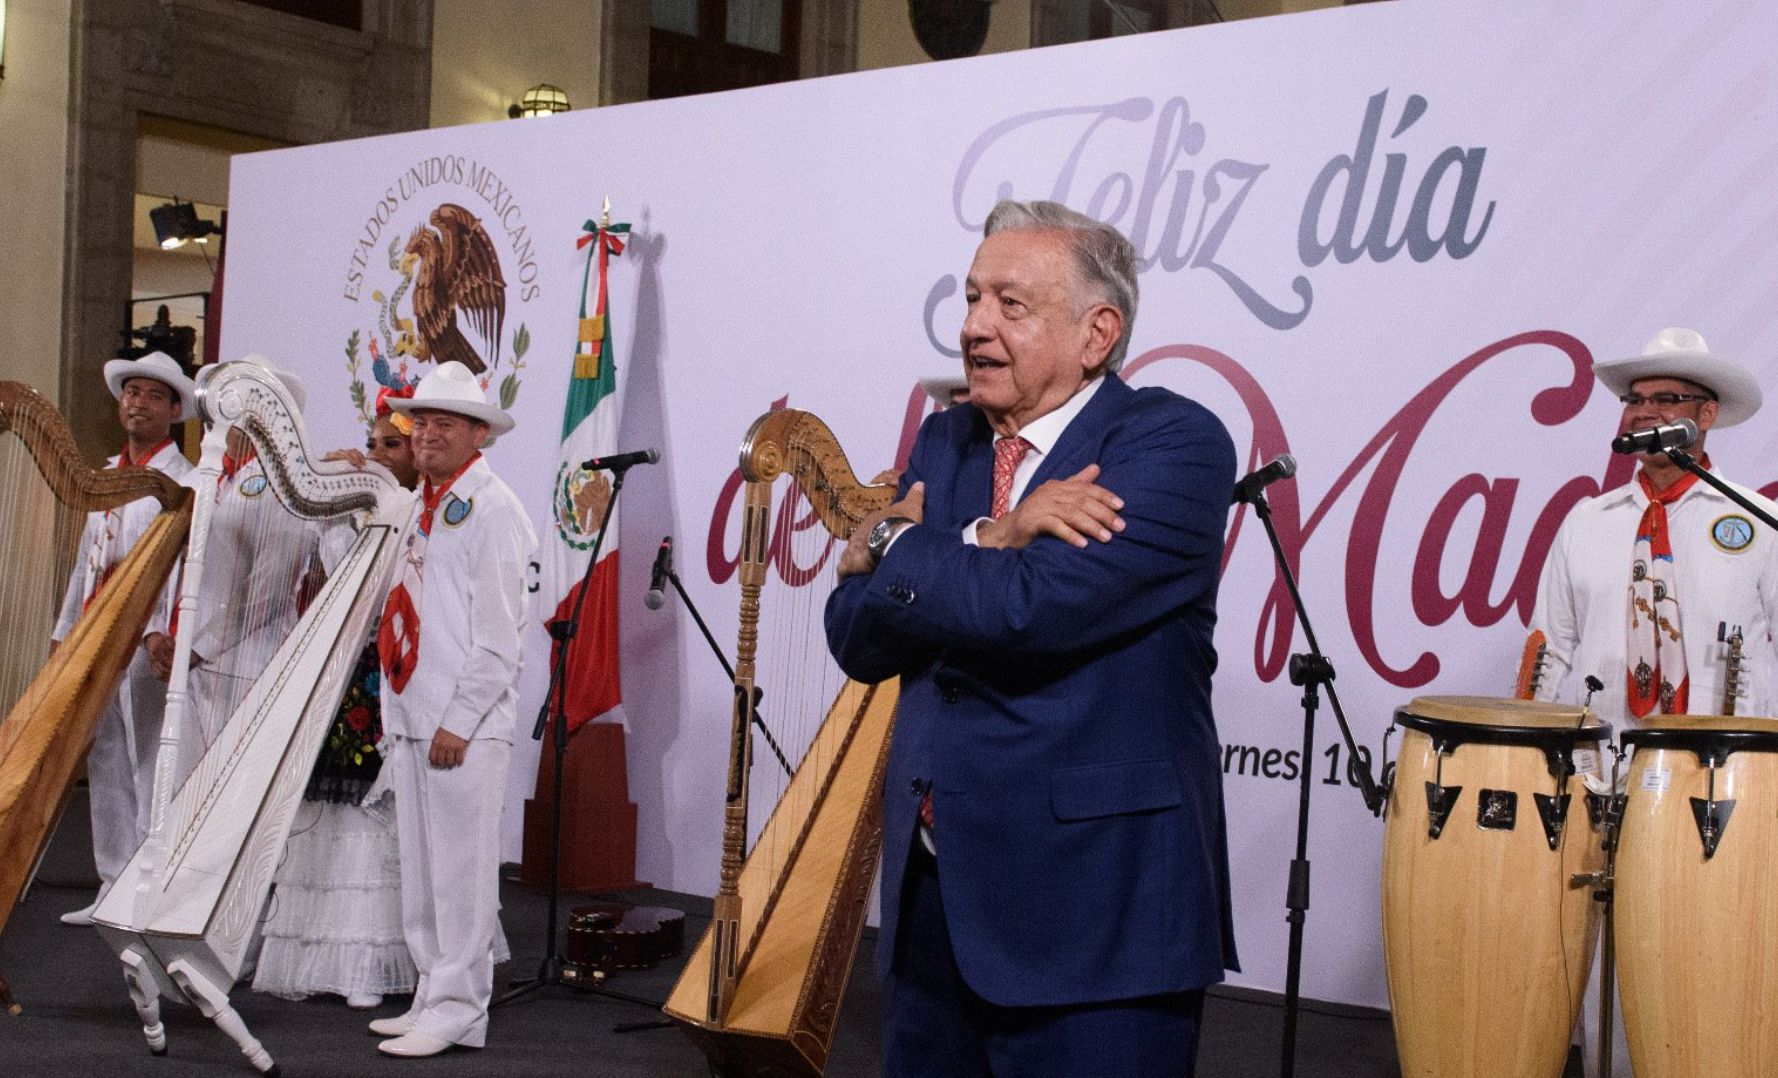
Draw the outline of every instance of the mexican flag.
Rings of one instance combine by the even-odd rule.
[[[579,630],[570,644],[566,673],[565,711],[570,732],[621,704],[618,651],[618,518],[614,512],[598,550],[598,560],[589,580],[586,570],[612,490],[608,472],[583,470],[582,461],[615,453],[621,408],[607,299],[609,259],[622,254],[629,224],[610,224],[608,213],[602,221],[586,221],[578,246],[588,250],[576,348],[563,420],[560,457],[552,488],[553,534],[546,540],[539,595],[547,624],[573,618],[579,602]],[[581,602],[582,579],[588,579],[587,593]],[[562,643],[559,639],[552,647],[552,663]]]

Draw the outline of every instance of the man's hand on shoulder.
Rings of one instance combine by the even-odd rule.
[[[980,547],[1022,549],[1042,534],[1055,536],[1079,548],[1087,548],[1091,539],[1109,543],[1114,533],[1123,531],[1126,525],[1117,512],[1125,506],[1122,498],[1096,483],[1101,468],[1095,462],[1067,479],[1048,481],[1026,495],[1015,508],[1002,518],[982,524],[977,528],[976,537]]]
[[[890,517],[902,517],[919,524],[923,519],[924,483],[916,482],[909,489],[904,498],[867,517],[854,530],[842,554],[838,567],[838,576],[842,580],[855,575],[870,574],[876,566],[866,546],[870,531],[881,521]]]

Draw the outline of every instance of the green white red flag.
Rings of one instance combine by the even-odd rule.
[[[590,579],[585,573],[611,492],[609,474],[580,467],[585,460],[615,453],[621,409],[608,298],[608,278],[611,259],[622,254],[631,225],[610,223],[608,209],[600,221],[588,220],[576,245],[589,255],[580,306],[579,330],[562,425],[560,457],[551,496],[555,528],[543,554],[540,592],[546,623],[572,618],[584,578],[589,584],[579,612],[579,631],[569,646],[564,707],[570,732],[621,704],[618,650],[618,515],[613,512]],[[552,649],[552,665],[562,644],[558,640]]]

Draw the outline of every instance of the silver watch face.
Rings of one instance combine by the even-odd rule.
[[[880,556],[892,535],[894,524],[892,520],[886,519],[875,524],[867,537],[867,548],[874,554]]]

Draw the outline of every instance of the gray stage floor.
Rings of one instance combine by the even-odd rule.
[[[103,1075],[142,1075],[157,1078],[253,1074],[233,1044],[190,1007],[165,1007],[171,1052],[158,1060],[147,1054],[114,958],[91,929],[62,926],[56,916],[91,900],[93,889],[83,790],[76,795],[27,904],[14,910],[0,943],[0,967],[25,1010],[17,1017],[0,1016],[0,1075],[87,1078]],[[656,1012],[632,1003],[555,988],[541,989],[494,1012],[488,1048],[414,1061],[382,1058],[364,1024],[368,1017],[401,1013],[405,999],[390,1000],[376,1013],[349,1012],[337,996],[292,1003],[242,989],[233,996],[238,1010],[290,1078],[345,1078],[401,1072],[429,1076],[597,1076],[657,1078],[707,1075],[702,1057],[675,1028],[614,1033],[620,1024],[650,1021]],[[1300,1018],[1297,1074],[1305,1078],[1395,1078],[1398,1074],[1390,1026],[1385,1014],[1312,1003]],[[1207,1002],[1199,1078],[1264,1078],[1278,1074],[1282,1011],[1277,996],[1220,989]],[[853,973],[827,1069],[832,1078],[872,1078],[879,1074],[880,993],[866,956]],[[508,883],[503,889],[503,919],[516,960],[498,969],[499,983],[533,974],[544,955],[545,898]],[[655,969],[622,973],[607,983],[612,990],[647,1000],[663,999],[677,975],[676,961]],[[629,902],[686,909],[688,941],[701,932],[710,907],[707,898],[644,890],[617,896]]]

